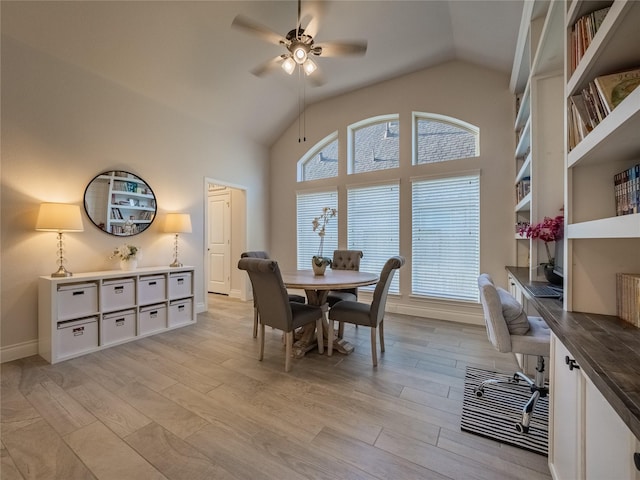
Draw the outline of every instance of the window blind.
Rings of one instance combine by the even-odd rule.
[[[479,273],[479,217],[480,213],[479,174],[414,181],[412,187],[412,293],[436,298],[475,301],[479,300],[477,281]]]
[[[314,232],[312,224],[313,219],[320,216],[324,207],[337,208],[337,190],[320,192],[304,193],[297,193],[297,269],[310,269],[313,255],[318,255],[318,251],[320,244],[320,237],[317,231]],[[338,215],[330,220],[326,227],[324,243],[322,254],[327,257],[333,258],[333,251],[338,247]]]
[[[392,256],[399,254],[399,183],[347,188],[348,217],[348,248],[362,250],[364,254],[360,264],[360,270],[375,273],[380,273],[386,261]],[[394,293],[399,293],[399,276],[395,274],[389,292]],[[360,287],[364,290],[373,290],[376,286]]]

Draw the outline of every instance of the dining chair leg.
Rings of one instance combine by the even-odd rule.
[[[316,333],[318,345],[318,350],[320,354],[323,354],[324,350],[323,331],[323,320],[321,316],[316,322]]]
[[[259,351],[259,360],[262,361],[263,359],[264,350],[265,336],[265,328],[264,324],[261,324],[260,327]]]
[[[343,338],[344,334],[344,322],[339,322],[338,331],[338,338],[341,339]]]
[[[376,337],[376,330],[378,330],[374,327],[371,327],[371,344],[372,356],[373,366],[377,368],[377,356]]]
[[[293,331],[285,333],[286,342],[285,353],[285,372],[289,372],[291,367],[292,346],[293,344]]]
[[[254,307],[254,317],[253,334],[253,338],[257,338],[259,320],[259,316],[257,307]]]
[[[380,343],[380,349],[381,353],[385,351],[384,336],[384,319],[383,319],[378,326]]]
[[[333,351],[333,347],[334,325],[334,321],[330,319],[328,319],[328,329],[327,352],[327,356],[332,356]]]

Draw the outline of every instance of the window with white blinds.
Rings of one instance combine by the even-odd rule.
[[[360,264],[360,270],[375,273],[380,273],[386,261],[392,256],[399,254],[399,182],[392,183],[348,188],[347,192],[348,214],[348,248],[362,250],[364,254]],[[389,293],[399,293],[399,279],[397,273],[393,279]],[[364,290],[373,290],[376,286],[360,287]]]
[[[412,186],[412,294],[439,298],[457,300],[479,301],[477,282],[479,271],[479,245],[480,209],[479,174],[419,180],[414,180]]]
[[[322,215],[323,207],[337,208],[338,199],[336,190],[329,190],[329,191],[306,193],[297,193],[297,269],[310,269],[311,265],[312,257],[319,254],[320,238],[317,231],[313,232],[313,219]],[[322,255],[331,258],[333,257],[333,251],[338,247],[338,218],[337,216],[330,219],[326,226],[324,243]]]

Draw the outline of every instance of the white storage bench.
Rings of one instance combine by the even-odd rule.
[[[134,271],[110,271],[79,273],[71,277],[53,278],[45,275],[39,278],[38,320],[39,324],[39,355],[51,363],[55,363],[149,335],[195,323],[196,319],[194,304],[194,267],[156,267],[141,268]]]

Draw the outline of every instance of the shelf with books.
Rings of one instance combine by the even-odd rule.
[[[531,176],[531,153],[529,152],[525,159],[519,167],[517,175],[515,180],[516,184],[520,182],[523,178]]]
[[[516,133],[517,137],[517,144],[515,152],[515,158],[523,158],[527,156],[530,150],[531,140],[530,134],[531,130],[531,121],[529,116],[526,122],[522,129]]]
[[[638,49],[632,46],[638,45],[640,29],[636,26],[640,25],[640,11],[635,0],[616,0],[612,4],[599,29],[573,73],[567,69],[568,80],[566,87],[567,96],[573,95],[586,87],[588,83],[596,77],[627,69],[638,67]],[[567,19],[567,31],[569,32],[577,19],[589,10],[597,8],[601,2],[575,1]],[[567,48],[570,48],[570,32],[567,36]]]
[[[521,130],[529,119],[530,115],[530,109],[531,105],[530,98],[530,85],[528,82],[524,91],[521,95],[517,96],[517,106],[516,110],[515,131]]]
[[[597,162],[605,162],[612,158],[628,157],[637,156],[638,150],[638,141],[640,129],[640,88],[637,88],[627,97],[579,143],[568,153],[568,164],[570,168],[580,165],[585,165]]]
[[[516,213],[517,212],[529,212],[531,207],[531,205],[532,195],[530,191],[524,198],[518,202],[515,208]]]

